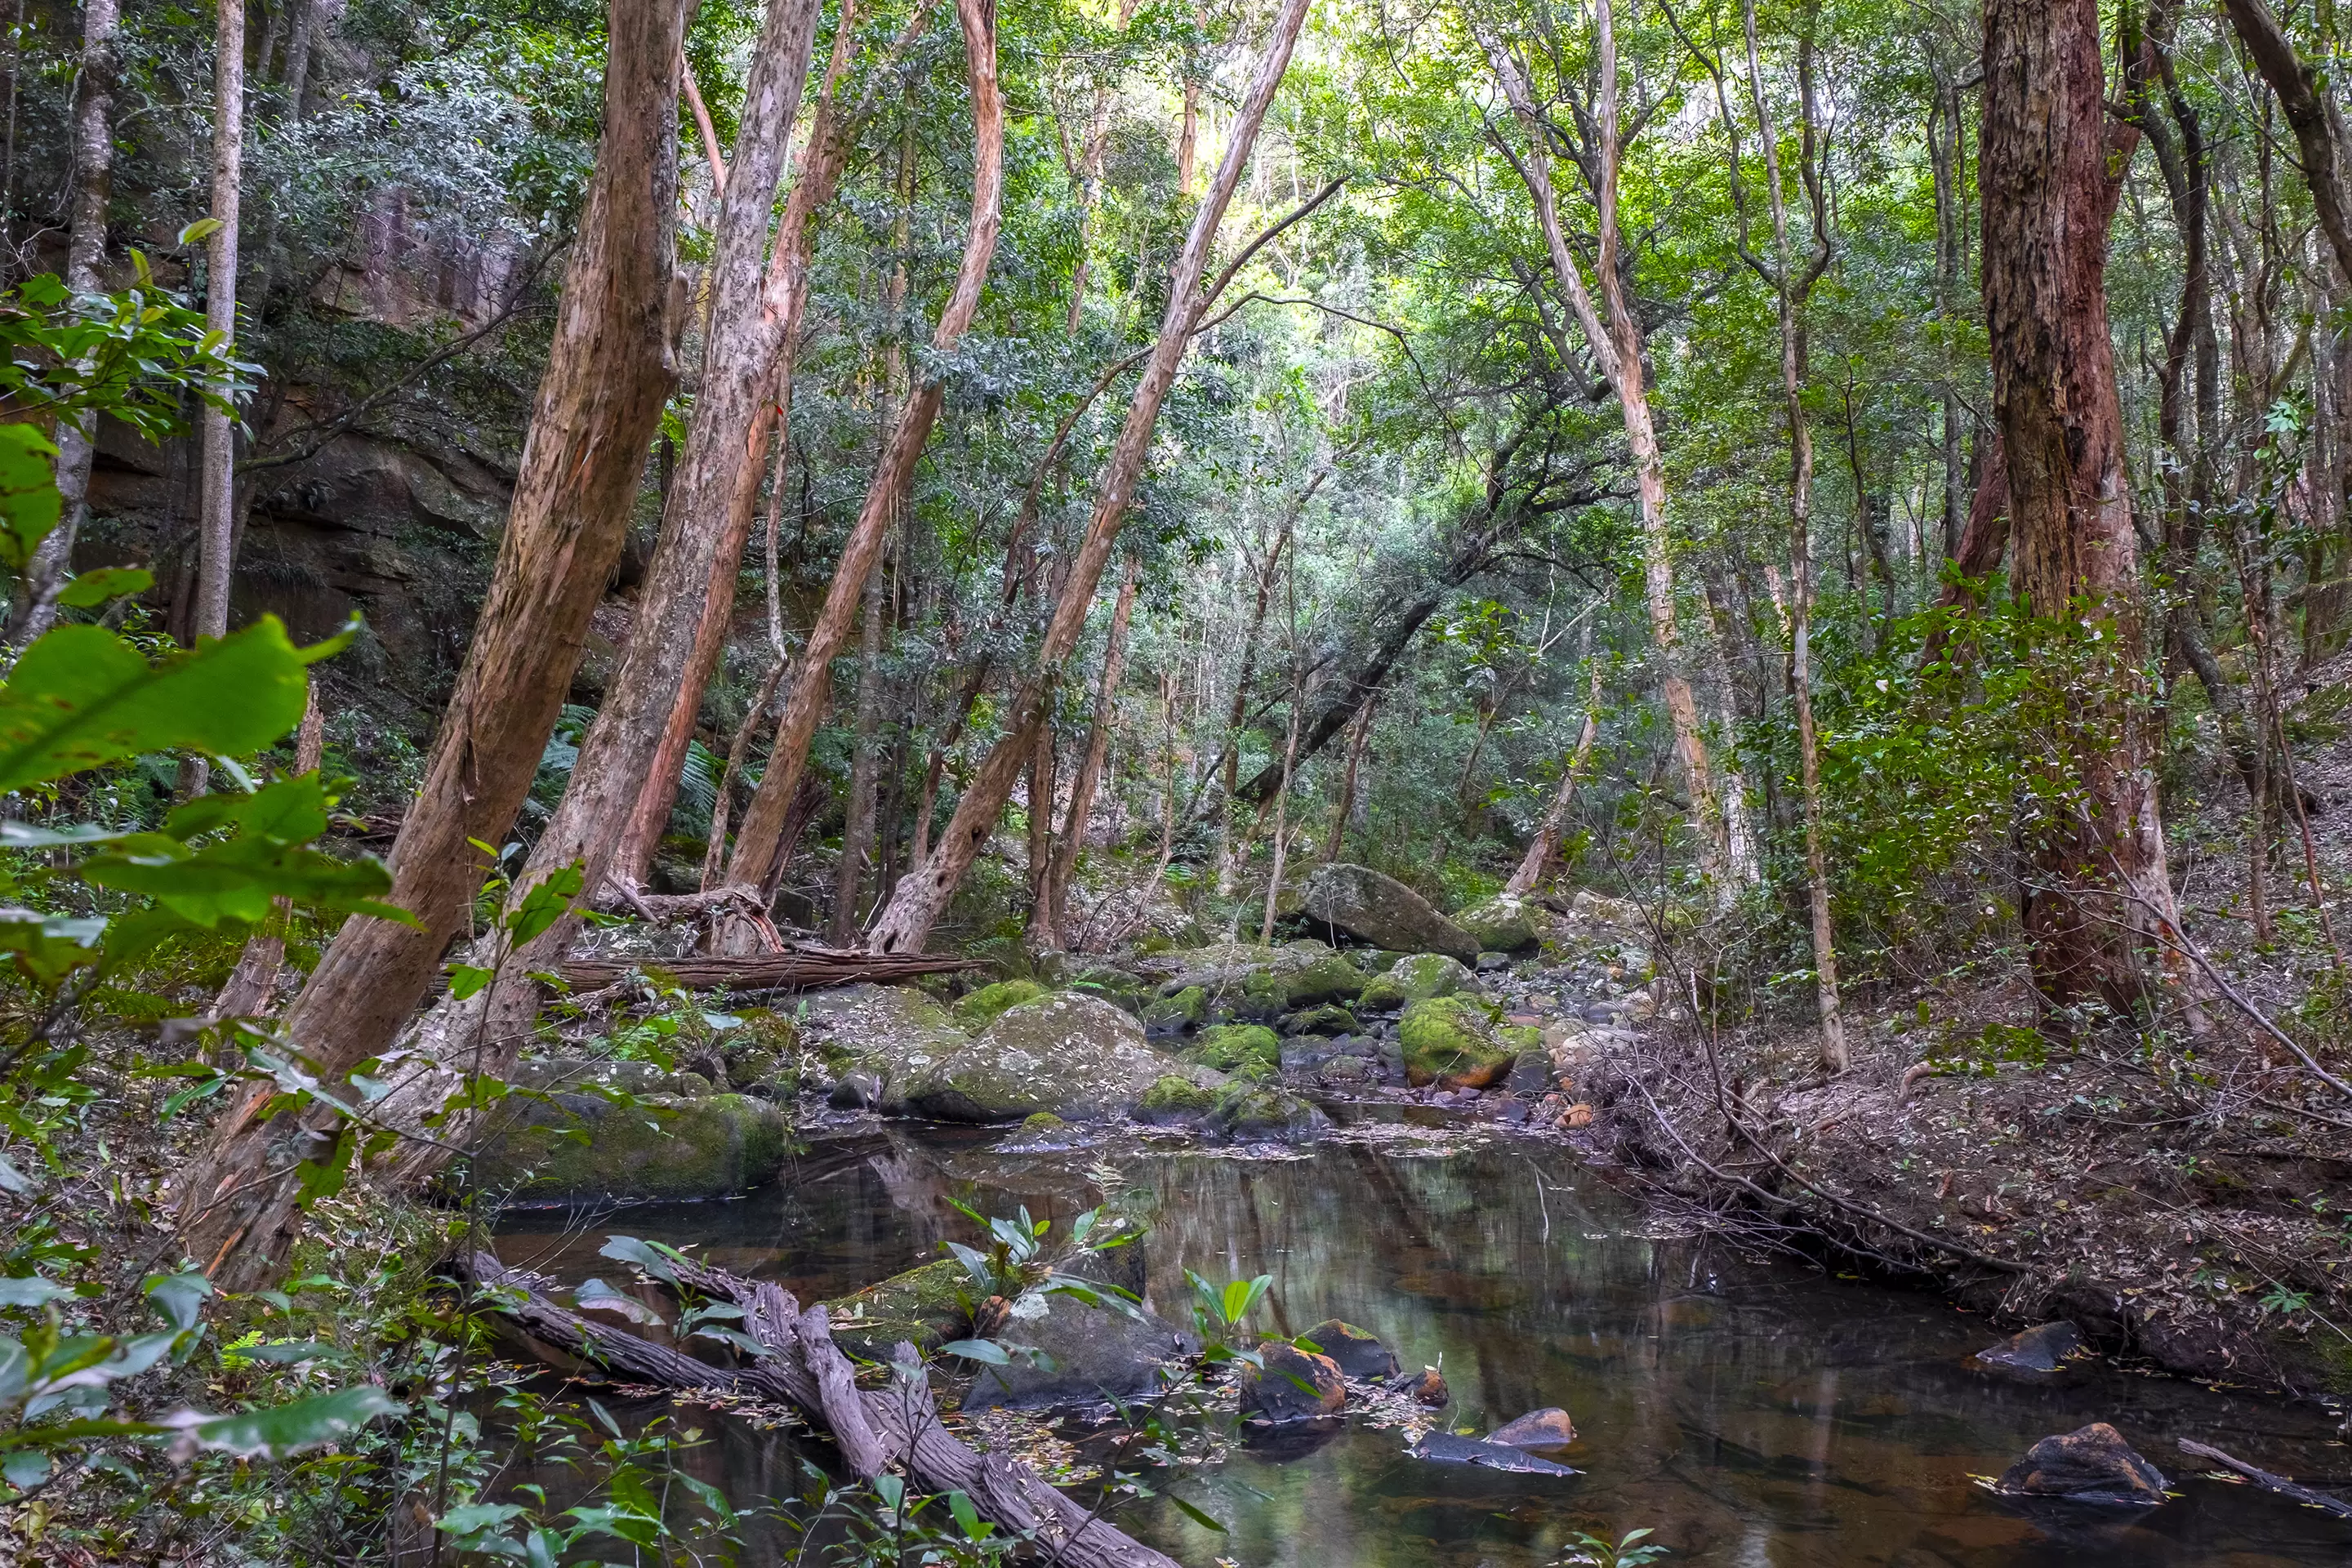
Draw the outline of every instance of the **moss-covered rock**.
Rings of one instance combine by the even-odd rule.
[[[916,1115],[959,1122],[1010,1121],[1045,1110],[1073,1121],[1101,1120],[1128,1114],[1170,1065],[1169,1058],[1147,1046],[1137,1021],[1108,1002],[1083,994],[1057,992],[1007,1010],[982,1032],[907,1089],[907,1105]]]
[[[1146,987],[1134,976],[1108,964],[1095,963],[1076,970],[1066,980],[1066,988],[1084,994],[1097,995],[1131,1014],[1140,1015],[1147,998]]]
[[[1294,1036],[1307,1035],[1328,1037],[1355,1034],[1360,1027],[1360,1020],[1346,1008],[1336,1005],[1327,1005],[1309,1008],[1289,1016],[1284,1021],[1284,1033]]]
[[[1213,1136],[1237,1142],[1312,1142],[1328,1129],[1328,1120],[1311,1104],[1269,1083],[1234,1082],[1221,1093],[1203,1128]]]
[[[1178,1072],[1164,1075],[1149,1087],[1138,1107],[1139,1119],[1162,1125],[1181,1125],[1198,1121],[1212,1113],[1218,1104],[1218,1089]]]
[[[1285,997],[1291,1009],[1306,1008],[1330,1002],[1351,1000],[1363,988],[1364,973],[1347,958],[1320,943],[1299,943],[1285,948],[1276,962],[1276,972],[1285,981]]]
[[[560,1091],[544,1100],[509,1100],[474,1160],[474,1178],[483,1188],[511,1188],[519,1198],[545,1201],[630,1200],[689,1200],[729,1196],[763,1184],[776,1176],[790,1148],[789,1128],[772,1105],[740,1094],[645,1097],[633,1105],[617,1104],[600,1095]]]
[[[1407,1081],[1417,1087],[1434,1082],[1445,1088],[1486,1088],[1507,1074],[1517,1047],[1498,1039],[1495,1014],[1472,997],[1456,994],[1416,1000],[1405,1009],[1398,1028]]]
[[[903,1272],[844,1298],[825,1303],[834,1324],[833,1339],[851,1354],[868,1361],[887,1362],[896,1344],[903,1341],[928,1353],[948,1342],[963,1337],[971,1321],[972,1279],[954,1259],[943,1259]]]
[[[1445,953],[1466,961],[1475,958],[1479,947],[1475,940],[1436,910],[1417,893],[1393,879],[1362,866],[1333,862],[1317,868],[1305,885],[1303,904],[1306,916],[1321,927],[1348,934],[1370,945],[1404,952]]]
[[[968,1047],[972,1039],[937,1000],[914,988],[862,984],[815,994],[805,1002],[803,1018],[806,1039],[835,1080],[859,1070],[870,1075],[879,1089],[872,1108],[892,1115],[907,1110],[907,1094],[942,1063]]]
[[[568,1092],[585,1095],[605,1089],[634,1095],[659,1095],[687,1098],[708,1096],[714,1087],[705,1075],[650,1061],[582,1055],[564,1055],[518,1061],[506,1074],[506,1081],[518,1088],[548,1092]]]
[[[1276,1068],[1280,1061],[1280,1039],[1273,1030],[1260,1025],[1230,1025],[1213,1027],[1202,1032],[1189,1055],[1202,1065],[1230,1073],[1253,1064]]]
[[[1407,955],[1366,983],[1356,1005],[1365,1011],[1388,1011],[1402,1007],[1412,1002],[1475,990],[1475,975],[1462,963],[1444,954]]]
[[[1141,1020],[1147,1031],[1153,1033],[1174,1033],[1199,1026],[1207,1017],[1207,991],[1201,985],[1192,985],[1182,988],[1172,994],[1156,997],[1144,1004],[1141,1010]]]
[[[985,1028],[1009,1009],[1034,1001],[1047,994],[1047,988],[1034,980],[1013,979],[997,982],[968,994],[955,1004],[951,1013],[956,1023],[967,1030],[976,1032]]]
[[[1477,942],[1483,950],[1507,954],[1536,948],[1544,931],[1539,910],[1531,901],[1512,894],[1499,894],[1453,913],[1451,920]]]
[[[719,1035],[718,1043],[732,1088],[789,1099],[797,1092],[802,1041],[800,1026],[793,1017],[767,1007],[740,1010],[738,1026]]]

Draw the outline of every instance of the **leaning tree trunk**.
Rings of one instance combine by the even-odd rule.
[[[1079,858],[1095,796],[1106,768],[1132,610],[1139,589],[1140,564],[1131,556],[1116,599],[1106,642],[1104,664],[1086,744],[1075,775],[1064,824],[1048,860],[1045,923],[1042,931],[1033,916],[1030,944],[1043,949],[1061,947],[1066,935],[1069,889]]]
[[[464,926],[485,868],[471,842],[501,840],[527,793],[584,645],[590,618],[625,538],[627,517],[673,374],[667,310],[674,278],[676,69],[685,15],[681,0],[612,0],[600,155],[570,266],[495,572],[461,674],[391,858],[391,901],[413,912],[415,926],[359,915],[346,921],[285,1023],[329,1086],[384,1050],[432,983],[450,938]],[[260,1116],[280,1090],[271,1082],[250,1089],[220,1119],[208,1146],[179,1176],[175,1196],[183,1246],[223,1290],[253,1289],[273,1279],[298,1229],[300,1163],[337,1130],[323,1114]]]
[[[1585,636],[1585,650],[1590,670],[1588,699],[1579,737],[1558,788],[1524,857],[1504,887],[1504,893],[1523,897],[1534,891],[1558,858],[1575,790],[1588,763],[1596,740],[1604,683],[1604,664],[1591,658],[1591,632],[1588,626]]]
[[[2059,689],[2061,738],[2040,763],[2043,807],[2024,825],[2025,925],[2037,984],[2057,1023],[2081,1003],[2132,1009],[2150,996],[2152,949],[2173,939],[2178,927],[2154,784],[2157,743],[2139,676],[2143,631],[2131,499],[2104,284],[2107,236],[2136,132],[2107,133],[2098,0],[1988,0],[1985,16],[1982,151],[1983,287],[1997,418],[2005,448],[2015,590],[2034,616],[2068,625],[2089,619],[2101,636],[2036,652],[2042,679]]]
[[[233,345],[236,334],[243,135],[245,26],[244,0],[220,0],[217,8],[211,220],[218,226],[207,238],[206,321],[208,332]],[[189,622],[192,638],[226,635],[229,608],[235,529],[235,420],[230,412],[207,405],[199,417],[201,457],[198,521],[198,570],[194,613]]]
[[[911,491],[915,469],[942,406],[944,383],[927,374],[910,395],[871,479],[861,510],[842,550],[826,597],[791,678],[789,697],[765,770],[744,817],[728,872],[731,882],[771,889],[782,871],[781,854],[782,826],[807,762],[809,747],[830,696],[830,665],[845,640],[866,580],[888,530]],[[1004,119],[997,83],[993,0],[957,0],[965,36],[974,119],[975,177],[969,228],[956,281],[931,340],[934,356],[946,356],[961,341],[975,317],[1000,230]]]
[[[903,878],[871,932],[870,945],[878,952],[918,952],[1002,815],[1038,729],[1048,721],[1053,689],[1083,629],[1087,615],[1143,472],[1157,420],[1207,302],[1202,287],[1215,238],[1301,29],[1311,0],[1284,0],[1268,45],[1244,100],[1233,121],[1225,152],[1173,269],[1162,327],[1098,487],[1088,525],[1061,592],[1033,671],[1010,706],[1007,732],[982,760],[929,858]]]
[[[113,162],[111,108],[118,70],[116,42],[120,20],[118,0],[85,0],[83,34],[72,132],[74,182],[64,281],[78,295],[100,290]],[[56,479],[63,503],[59,524],[43,538],[31,558],[4,638],[9,649],[22,649],[55,624],[58,596],[68,578],[73,543],[88,511],[88,489],[95,454],[95,416],[87,432],[70,419],[58,421]]]

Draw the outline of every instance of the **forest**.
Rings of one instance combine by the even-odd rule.
[[[11,1563],[1513,1568],[2321,1564],[2352,1543],[2352,18],[2323,0],[5,0],[0,117],[0,1558]]]

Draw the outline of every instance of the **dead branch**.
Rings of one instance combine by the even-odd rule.
[[[2301,1486],[2296,1482],[2242,1461],[2217,1448],[2183,1436],[2176,1444],[2181,1453],[2221,1466],[2266,1489],[2340,1518],[2352,1520],[2352,1502]]]

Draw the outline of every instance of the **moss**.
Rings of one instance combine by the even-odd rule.
[[[1442,954],[1425,953],[1402,956],[1385,972],[1375,975],[1365,984],[1357,1001],[1360,1008],[1372,1011],[1392,1010],[1420,1000],[1459,994],[1475,988],[1476,977],[1459,962]]]
[[[562,1093],[515,1106],[516,1117],[493,1132],[474,1162],[475,1179],[485,1188],[512,1187],[520,1198],[554,1201],[601,1199],[691,1200],[733,1195],[772,1180],[788,1152],[789,1129],[773,1107],[743,1095],[725,1094],[692,1099],[646,1097],[634,1105],[618,1105],[598,1095]]]
[[[738,1013],[739,1026],[719,1036],[719,1044],[730,1083],[736,1087],[765,1086],[786,1097],[797,1092],[797,1071],[802,1033],[795,1019],[769,1008],[751,1008]]]
[[[1036,1000],[1046,994],[1046,988],[1035,981],[1024,979],[1011,979],[992,984],[968,994],[956,1003],[952,1011],[957,1023],[967,1029],[976,1031],[983,1028],[1011,1008]]]
[[[1168,1074],[1156,1080],[1145,1093],[1139,1110],[1145,1120],[1164,1122],[1191,1121],[1208,1115],[1217,1107],[1217,1091],[1205,1088],[1181,1074]]]
[[[1503,893],[1460,910],[1450,917],[1486,950],[1507,953],[1536,948],[1540,936],[1536,909],[1525,900]]]
[[[961,1265],[951,1259],[943,1259],[906,1271],[825,1305],[834,1321],[834,1341],[852,1355],[867,1361],[887,1362],[896,1344],[904,1341],[927,1352],[962,1334],[971,1322],[972,1280]]]
[[[1364,974],[1353,963],[1335,952],[1326,952],[1288,973],[1286,978],[1286,998],[1292,1008],[1308,1007],[1323,1003],[1352,999],[1364,986]]]
[[[1502,1025],[1494,1031],[1496,1040],[1517,1055],[1542,1055],[1544,1050],[1543,1030],[1538,1026],[1528,1025]]]
[[[1418,1087],[1435,1081],[1446,1087],[1487,1087],[1507,1074],[1515,1051],[1496,1039],[1495,1015],[1484,1005],[1467,996],[1451,995],[1416,1000],[1406,1008],[1398,1028],[1408,1081]]]
[[[1140,1017],[1148,1030],[1169,1032],[1199,1026],[1206,1019],[1208,1007],[1207,994],[1202,986],[1191,984],[1171,994],[1154,999],[1144,1006]]]
[[[1287,982],[1269,969],[1254,970],[1244,978],[1239,998],[1229,1003],[1227,1010],[1234,1018],[1247,1021],[1262,1021],[1273,1019],[1289,1008]]]
[[[1285,1032],[1291,1035],[1310,1035],[1330,1037],[1357,1034],[1360,1028],[1360,1021],[1347,1008],[1334,1005],[1324,1005],[1292,1015],[1284,1020]]]
[[[1244,1141],[1294,1140],[1314,1137],[1323,1130],[1327,1121],[1315,1108],[1297,1097],[1271,1085],[1235,1081],[1219,1098],[1209,1120],[1209,1130],[1221,1137]]]
[[[1279,1066],[1281,1042],[1273,1030],[1259,1024],[1217,1026],[1202,1033],[1191,1055],[1204,1065],[1229,1072],[1252,1064]]]

